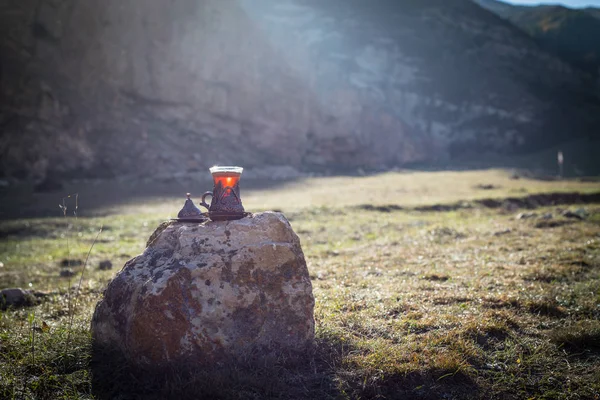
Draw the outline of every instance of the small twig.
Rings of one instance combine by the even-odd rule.
[[[34,313],[30,313],[28,317],[28,321],[30,325],[31,339],[31,346],[32,364],[35,364],[35,315]]]
[[[32,364],[35,364],[35,329],[35,325],[32,325],[31,329],[32,335]]]
[[[70,249],[69,238],[69,225],[67,225],[65,237],[66,241],[67,249],[67,268],[70,269],[71,265]],[[71,197],[71,195],[62,198],[62,204],[59,205],[63,213],[63,216],[66,221],[67,218],[67,205],[65,201],[66,199]],[[70,295],[69,290],[71,281],[69,277],[68,281],[67,292],[67,303],[68,311],[70,314],[71,306]]]
[[[67,207],[65,203],[65,200],[72,197],[75,197],[75,206],[74,215],[77,216],[78,204],[78,193],[74,193],[66,196],[62,198],[62,204],[58,206],[62,209],[63,213],[63,216],[66,217],[67,211]]]
[[[67,210],[68,208],[66,203],[66,199],[73,197],[75,197],[75,207],[74,214],[77,221],[78,199],[78,193],[74,193],[66,196],[62,198],[62,204],[59,206],[63,212],[63,217],[67,220]],[[67,268],[70,269],[71,267],[71,254],[69,240],[69,226],[67,226],[66,242],[67,244]],[[68,281],[67,294],[67,304],[69,315],[71,312],[71,298],[70,294],[71,280],[69,277]]]
[[[100,228],[89,249],[82,269],[78,285],[75,294],[74,303],[73,307],[70,311],[69,329],[68,330],[67,343],[69,342],[73,321],[75,310],[77,306],[77,300],[78,296],[82,283],[84,274],[91,252],[101,233],[103,229],[103,224]]]

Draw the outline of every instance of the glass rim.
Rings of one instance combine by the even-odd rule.
[[[212,173],[227,173],[225,172],[233,173],[242,174],[243,170],[243,167],[233,166],[214,166],[209,169],[212,175]]]

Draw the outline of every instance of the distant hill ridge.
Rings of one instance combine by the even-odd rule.
[[[572,9],[564,6],[552,5],[526,6],[509,4],[495,0],[474,0],[475,2],[511,22],[534,38],[542,48],[555,54],[571,64],[597,77],[600,76],[600,8],[590,7],[583,9]]]
[[[591,75],[541,46],[539,41],[508,20],[468,0],[146,0],[141,2],[64,0],[60,2],[12,1],[0,15],[0,179],[41,180],[47,176],[109,178],[125,175],[163,176],[198,171],[215,164],[238,164],[250,168],[286,164],[302,170],[384,170],[394,166],[467,160],[484,155],[531,154],[568,141],[594,137],[600,130],[600,92]],[[591,15],[583,30],[591,38],[596,25]],[[568,17],[547,24],[577,28]]]

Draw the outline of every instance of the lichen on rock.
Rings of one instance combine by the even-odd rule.
[[[279,354],[292,355],[304,352],[314,339],[313,294],[306,264],[299,240],[284,216],[280,213],[266,212],[253,215],[237,221],[193,223],[172,222],[156,231],[143,254],[128,261],[123,269],[107,287],[102,301],[97,305],[92,322],[92,332],[95,346],[119,351],[136,365],[166,365],[190,362],[200,365],[240,358],[254,357],[260,360]]]

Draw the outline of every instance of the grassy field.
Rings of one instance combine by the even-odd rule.
[[[272,366],[248,371],[241,367],[218,372],[197,371],[196,375],[168,374],[161,379],[139,380],[123,368],[112,371],[113,382],[98,378],[108,374],[91,359],[90,318],[106,284],[128,259],[142,252],[149,236],[160,222],[176,214],[184,199],[165,196],[139,198],[86,211],[83,205],[92,192],[80,192],[78,217],[73,216],[74,198],[67,199],[66,217],[57,206],[56,218],[10,219],[0,222],[0,288],[21,287],[40,292],[35,306],[0,311],[0,399],[150,398],[331,399],[411,398],[600,399],[600,201],[592,196],[577,198],[558,195],[562,192],[600,193],[599,182],[514,180],[504,171],[394,173],[364,177],[313,178],[264,189],[244,190],[243,197],[247,211],[278,209],[286,214],[301,239],[314,287],[317,342],[305,364]],[[97,268],[106,259],[115,266],[108,271]],[[72,276],[60,276],[64,268],[76,273]],[[576,213],[569,218],[562,214],[569,210]],[[88,263],[82,266],[93,243]],[[588,204],[568,204],[582,200]]]

